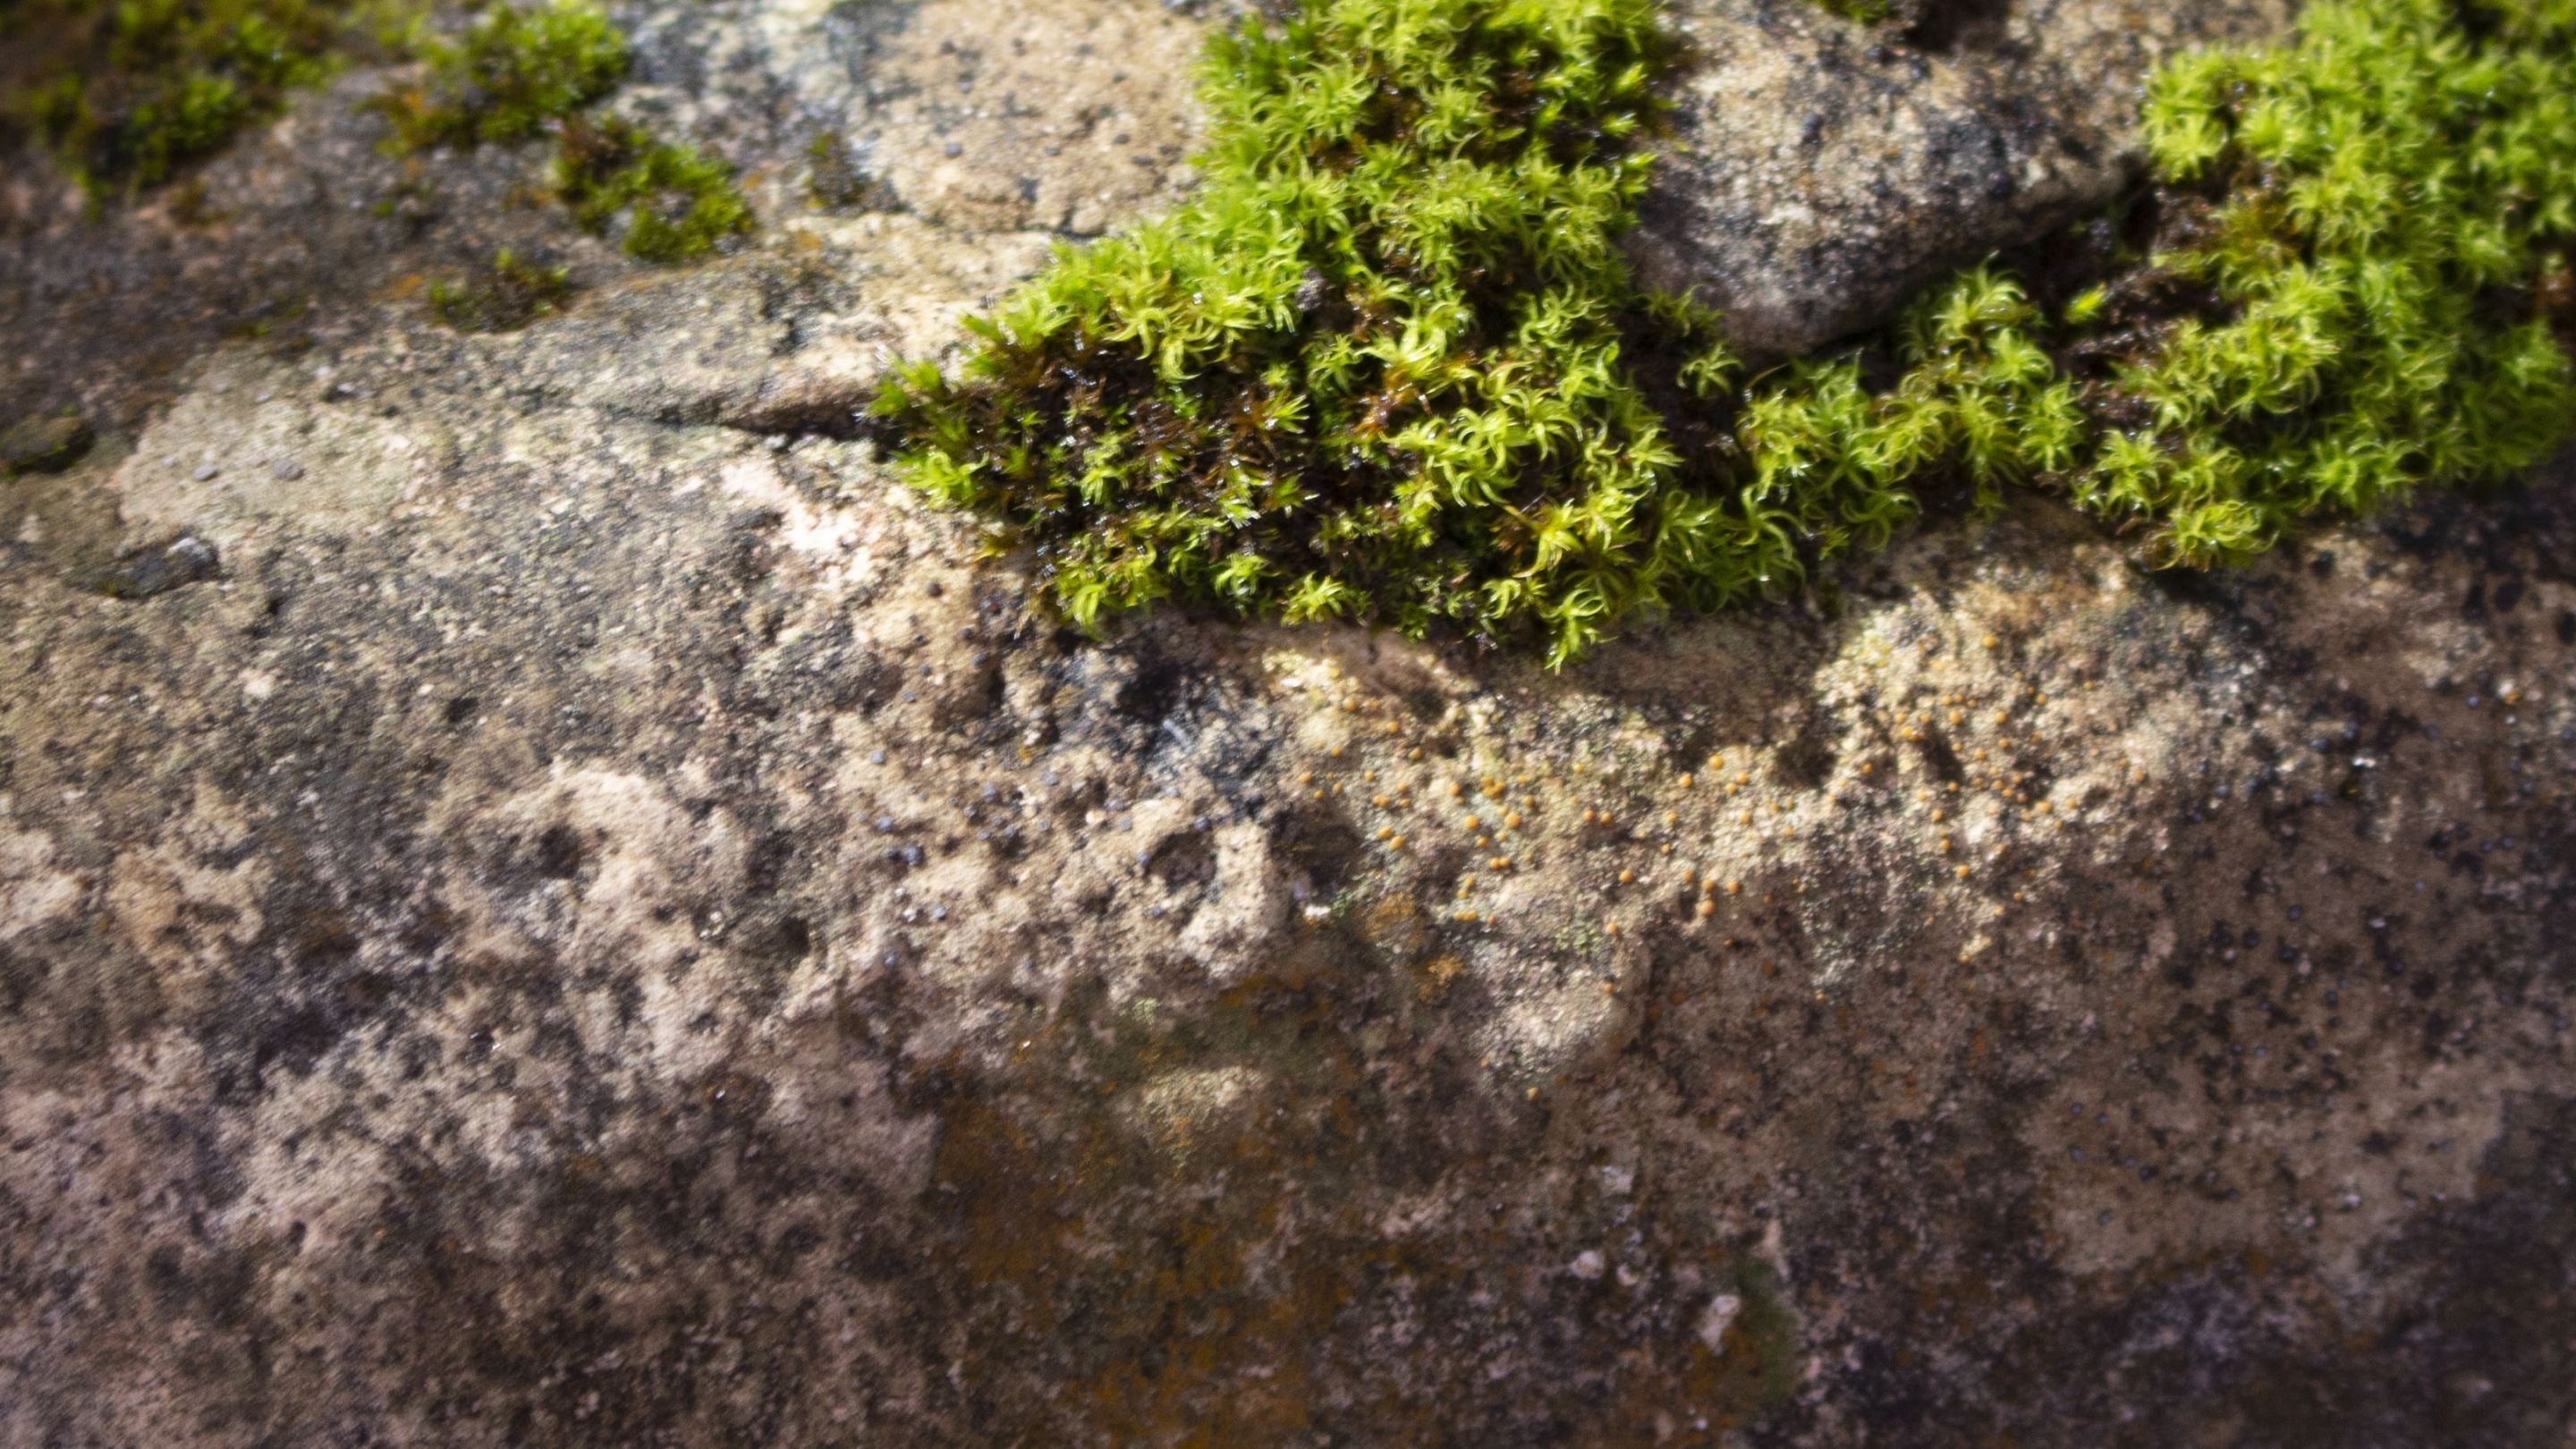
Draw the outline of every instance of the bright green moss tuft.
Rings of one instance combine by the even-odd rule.
[[[365,48],[367,24],[384,7],[347,0],[23,0],[8,17],[8,39],[19,53],[21,83],[0,99],[0,126],[32,133],[94,194],[118,187],[151,187],[224,146],[245,126],[278,113],[290,91],[320,83],[350,49]]]
[[[1615,245],[1644,184],[1645,158],[1631,145],[1650,117],[1649,79],[1664,48],[1645,0],[1329,0],[1275,33],[1251,27],[1219,42],[1204,87],[1215,130],[1197,202],[1165,222],[1061,260],[980,332],[987,343],[958,385],[918,369],[882,405],[921,440],[911,476],[942,500],[987,510],[1030,547],[1078,623],[1179,593],[1290,619],[1378,616],[1416,632],[1442,621],[1478,634],[1537,632],[1568,658],[1640,606],[1724,603],[1796,564],[1793,551],[1732,502],[1675,488],[1686,454],[1626,361],[1631,339],[1680,350],[1694,382],[1714,390],[1727,372],[1706,320],[1640,296]]]
[[[2158,77],[2147,116],[2149,142],[2169,182],[2210,187],[2218,198],[2123,296],[2138,314],[2151,287],[2202,288],[2206,304],[2169,322],[2157,348],[2121,367],[2106,389],[2105,413],[2119,422],[2074,488],[2088,508],[2150,527],[2164,556],[2193,564],[2242,557],[2312,513],[2363,511],[2429,486],[2499,482],[2537,462],[2563,438],[2576,401],[2563,331],[2570,317],[2547,304],[2548,281],[2576,243],[2576,7],[2563,0],[2352,0],[2310,7],[2290,48],[2194,56]]]
[[[1817,0],[1822,8],[1851,20],[1866,24],[1876,24],[1895,18],[1897,7],[1893,0]]]
[[[1922,301],[1890,336],[1849,358],[1802,362],[1744,384],[1703,313],[1638,291],[1616,249],[1643,186],[1649,79],[1666,50],[1640,0],[1320,0],[1284,28],[1251,27],[1218,43],[1205,86],[1214,131],[1199,198],[1171,219],[1059,260],[988,323],[960,379],[916,367],[881,398],[918,487],[993,518],[999,543],[1026,547],[1076,623],[1178,596],[1286,619],[1344,617],[1539,641],[1556,664],[1644,611],[1714,607],[1787,585],[1815,558],[1887,541],[1929,484],[1961,485],[1990,505],[2010,486],[2045,486],[2146,537],[2155,560],[2200,565],[2250,554],[2306,515],[2365,509],[2422,487],[2496,480],[2530,464],[2565,433],[2571,414],[2566,267],[2576,225],[2576,11],[2570,0],[2472,0],[2470,30],[2453,0],[2322,0],[2287,47],[2187,58],[2157,80],[2148,118],[2172,243],[2148,265],[2044,310],[2010,275],[1979,268]]]

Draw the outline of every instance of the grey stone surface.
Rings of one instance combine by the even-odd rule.
[[[1630,248],[1644,278],[1667,291],[1688,291],[1725,311],[1739,345],[1766,357],[1810,351],[1884,320],[1908,295],[1948,273],[2114,203],[2143,173],[2134,125],[2146,78],[2160,59],[2190,45],[2261,39],[2286,26],[2287,0],[2195,0],[2146,6],[2126,0],[1923,0],[1886,25],[1860,26],[1809,0],[1678,0],[1675,25],[1697,54],[1673,87],[1676,105],[1644,221]]]
[[[0,1445],[1452,1444],[2560,1446],[2576,1413],[2576,965],[2576,476],[2321,536],[2235,576],[2149,576],[2083,522],[2031,501],[1992,526],[1938,522],[1803,602],[1657,630],[1567,674],[1340,629],[1238,629],[1167,613],[1091,643],[1032,609],[1019,574],[893,485],[850,416],[890,357],[936,353],[958,317],[1041,264],[1060,221],[882,159],[911,211],[792,211],[803,101],[751,108],[755,64],[685,70],[729,34],[671,22],[646,104],[777,161],[760,242],[692,272],[597,266],[569,311],[511,336],[457,337],[400,294],[320,307],[311,339],[240,339],[190,355],[71,468],[6,483],[0,545]],[[957,157],[1032,166],[1016,110]],[[1161,8],[1098,0],[1097,27],[1160,35]],[[1149,213],[1162,185],[1112,193],[1092,225]],[[740,8],[792,36],[849,16]],[[1038,188],[1047,208],[1106,188],[1069,170]],[[103,581],[175,559],[144,598]]]
[[[913,216],[973,232],[1030,231],[1073,240],[1150,212],[1185,187],[1196,124],[1191,82],[1201,34],[1223,9],[1100,0],[637,0],[609,7],[631,38],[635,64],[615,108],[733,164],[772,242],[825,213],[810,198],[816,139],[830,137]],[[579,288],[612,287],[645,271],[543,201],[551,154],[543,141],[395,160],[380,153],[386,129],[362,104],[406,76],[363,68],[250,136],[183,185],[93,215],[70,182],[29,155],[0,173],[0,331],[15,347],[0,365],[0,425],[71,404],[112,426],[133,422],[169,400],[168,376],[207,346],[246,336],[283,344],[336,345],[373,322],[372,303],[419,300],[428,282],[469,275],[502,247],[567,267]]]

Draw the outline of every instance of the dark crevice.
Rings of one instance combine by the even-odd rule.
[[[1906,43],[1922,50],[1947,53],[2001,49],[2008,37],[2015,0],[1925,0],[1904,32]]]

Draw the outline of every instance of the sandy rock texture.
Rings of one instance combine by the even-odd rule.
[[[1696,55],[1674,86],[1675,106],[1644,223],[1630,247],[1642,274],[1664,290],[1687,291],[1726,311],[1738,345],[1761,356],[1801,353],[1879,323],[1910,294],[1956,269],[2108,208],[2144,175],[2135,122],[2146,79],[2161,59],[2190,46],[2261,40],[2284,31],[2292,7],[2283,0],[2187,0],[2163,5],[2121,0],[1915,0],[1884,25],[1859,25],[1810,0],[1677,0],[1675,25]]]
[[[1564,675],[1434,644],[1158,615],[1096,642],[1062,630],[971,530],[894,487],[854,411],[891,357],[932,355],[1067,230],[1146,215],[1185,178],[1135,184],[1190,124],[1178,101],[1086,141],[1042,86],[1055,46],[1136,53],[1205,20],[1127,1],[983,12],[747,5],[642,16],[648,105],[775,168],[765,232],[745,254],[675,273],[599,257],[572,309],[519,334],[459,337],[402,294],[317,303],[313,328],[194,350],[77,463],[0,488],[0,1445],[903,1445],[2562,1446],[2576,1421],[2576,573],[2576,472],[2314,538],[2241,575],[2151,576],[2084,522],[2033,499],[1994,524],[1939,522],[1793,602],[1645,634]],[[841,84],[893,204],[794,210],[805,102]],[[734,49],[805,26],[846,29],[844,50]],[[99,350],[96,396],[143,398]]]

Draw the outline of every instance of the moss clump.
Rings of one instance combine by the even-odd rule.
[[[461,332],[514,331],[558,309],[572,293],[568,270],[560,266],[547,267],[521,259],[512,249],[503,248],[482,275],[461,283],[434,283],[429,290],[429,305],[433,315]]]
[[[86,456],[96,439],[90,424],[74,410],[47,416],[31,416],[0,432],[0,479],[24,473],[60,472]]]
[[[432,47],[428,78],[421,87],[386,94],[373,103],[394,127],[390,147],[401,154],[437,147],[469,148],[551,135],[556,139],[555,190],[582,226],[596,234],[618,233],[623,250],[644,261],[675,262],[703,256],[724,239],[751,229],[750,208],[733,185],[731,168],[596,110],[625,76],[631,60],[626,42],[604,14],[581,0],[554,0],[536,10],[496,9],[479,20],[457,44]]]
[[[278,113],[291,90],[317,84],[328,76],[346,50],[363,45],[376,5],[300,0],[22,0],[0,33],[20,54],[14,82],[0,98],[0,125],[34,135],[94,194],[118,187],[153,187],[228,143],[244,126]]]
[[[619,119],[593,123],[576,119],[564,127],[556,165],[556,189],[583,228],[603,234],[622,228],[621,248],[643,261],[669,263],[702,257],[726,238],[751,229],[750,208],[733,186],[731,169],[688,148],[662,141]]]
[[[2443,0],[2348,0],[2310,6],[2291,46],[2192,55],[2156,77],[2145,117],[2168,242],[2142,265],[2073,297],[2050,319],[2009,279],[1981,269],[1930,299],[1880,354],[1805,365],[1757,392],[1746,413],[1748,452],[1769,487],[1848,477],[1877,488],[1963,474],[1989,502],[2001,483],[2042,480],[2099,517],[2141,535],[2153,561],[2202,567],[2247,558],[2311,515],[2363,513],[2427,487],[2500,482],[2537,462],[2565,436],[2576,405],[2564,332],[2570,316],[2552,293],[2576,230],[2576,5],[2518,1],[2473,7],[2475,38]],[[1893,387],[1868,395],[1860,383],[1893,350],[1901,370]]]
[[[1862,352],[1741,381],[1707,314],[1638,292],[1615,247],[1643,185],[1648,78],[1664,49],[1642,4],[1618,0],[1321,0],[1285,28],[1250,27],[1219,44],[1206,84],[1215,137],[1195,203],[1133,236],[1069,254],[987,323],[959,381],[917,367],[888,388],[879,409],[909,439],[908,476],[938,499],[991,514],[1000,544],[1026,546],[1077,623],[1178,595],[1286,618],[1374,617],[1416,634],[1442,622],[1478,636],[1534,635],[1562,663],[1640,611],[1721,605],[1797,579],[1811,559],[1887,539],[1929,485],[2048,487],[2145,538],[2156,561],[2201,564],[2245,556],[2304,516],[2369,508],[2423,486],[2497,480],[2538,459],[2576,412],[2563,336],[2576,211],[2576,5],[2564,0],[2334,0],[2310,6],[2292,45],[2189,58],[2158,79],[2148,113],[2169,240],[2148,264],[2051,308],[1993,267],[1967,273]]]
[[[2564,0],[2354,0],[2310,6],[2289,49],[2197,55],[2156,80],[2146,130],[2167,182],[2217,199],[2187,212],[2186,239],[2115,295],[2110,322],[2147,317],[2155,288],[2198,289],[2200,308],[2171,320],[2151,351],[2123,364],[2104,390],[2108,431],[2076,496],[2106,517],[2146,522],[2169,557],[2195,564],[2243,555],[2314,512],[2368,510],[2425,486],[2499,482],[2537,462],[2563,438],[2576,403],[2563,331],[2571,315],[2550,293],[2576,244],[2576,5]]]
[[[631,59],[624,39],[602,12],[581,3],[557,3],[527,12],[503,6],[484,15],[457,44],[428,47],[429,78],[422,88],[391,93],[375,102],[395,128],[397,149],[415,151],[440,146],[467,147],[524,140],[606,98],[625,76]]]
[[[1249,27],[1219,42],[1204,88],[1215,131],[1198,200],[1165,222],[1061,260],[990,323],[962,384],[917,368],[880,405],[921,441],[910,474],[939,499],[993,512],[1014,540],[1032,546],[1070,616],[1082,624],[1177,593],[1294,619],[1371,615],[1420,631],[1441,620],[1481,635],[1543,631],[1560,658],[1580,651],[1608,622],[1651,603],[1715,604],[1759,586],[1767,557],[1757,525],[1720,497],[1674,487],[1684,454],[1623,355],[1631,334],[1684,347],[1673,377],[1713,393],[1729,367],[1703,317],[1640,296],[1615,244],[1644,186],[1646,159],[1631,145],[1650,117],[1649,81],[1664,47],[1645,0],[1327,0],[1277,31]]]

